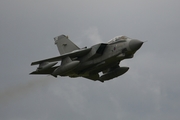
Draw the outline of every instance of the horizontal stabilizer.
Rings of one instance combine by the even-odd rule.
[[[60,66],[56,66],[48,69],[38,71],[37,69],[37,71],[33,71],[33,72],[29,74],[33,75],[37,75],[35,74],[43,75],[47,74],[47,75],[52,73],[55,69],[58,69],[56,68]]]

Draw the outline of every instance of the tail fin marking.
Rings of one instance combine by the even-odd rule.
[[[55,43],[57,46],[60,54],[64,54],[69,52],[73,52],[72,51],[80,49],[77,45],[75,45],[72,41],[68,39],[68,37],[64,35],[59,35],[61,36],[58,36],[54,38],[55,42]]]

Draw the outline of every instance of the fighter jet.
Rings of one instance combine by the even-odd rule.
[[[61,55],[56,57],[51,58],[38,61],[30,63],[32,64],[30,65],[39,65],[39,66],[36,70],[29,74],[34,74],[51,75],[55,77],[60,76],[68,76],[72,78],[78,77],[82,77],[95,81],[99,81],[103,82],[114,78],[124,74],[125,73],[129,70],[129,67],[120,67],[120,62],[125,59],[133,58],[134,55],[138,49],[142,46],[143,42],[139,40],[135,39],[132,39],[126,36],[118,36],[105,43],[101,43],[94,45],[93,46],[89,48],[85,47],[84,48],[80,48],[70,40],[69,40],[68,36],[64,35],[61,35],[54,38],[55,43]],[[59,65],[56,64],[59,62]]]

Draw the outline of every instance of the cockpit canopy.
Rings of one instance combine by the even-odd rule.
[[[110,43],[119,42],[125,42],[127,39],[131,39],[126,36],[118,36],[114,38],[107,42],[110,44]]]

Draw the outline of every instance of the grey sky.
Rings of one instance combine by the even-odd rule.
[[[31,0],[27,1],[21,0],[1,0],[0,5],[0,119],[5,120],[57,120],[55,119],[67,120],[71,119],[78,120],[82,120],[102,119],[107,120],[111,119],[116,120],[153,120],[179,120],[180,116],[180,80],[179,82],[180,74],[179,53],[180,13],[180,4],[179,0],[113,0],[93,0],[89,1],[85,0]],[[121,65],[130,67],[130,70],[124,75],[110,81],[103,83],[90,81],[83,78],[77,78],[73,79],[66,77],[59,77],[56,79],[50,76],[29,76],[29,73],[37,67],[31,67],[30,63],[34,61],[59,55],[58,51],[54,43],[53,38],[61,34],[67,34],[71,40],[81,47],[88,46],[101,42],[105,42],[118,35],[125,35],[132,38],[136,38],[146,42],[142,47],[135,55],[133,59],[122,61]]]

